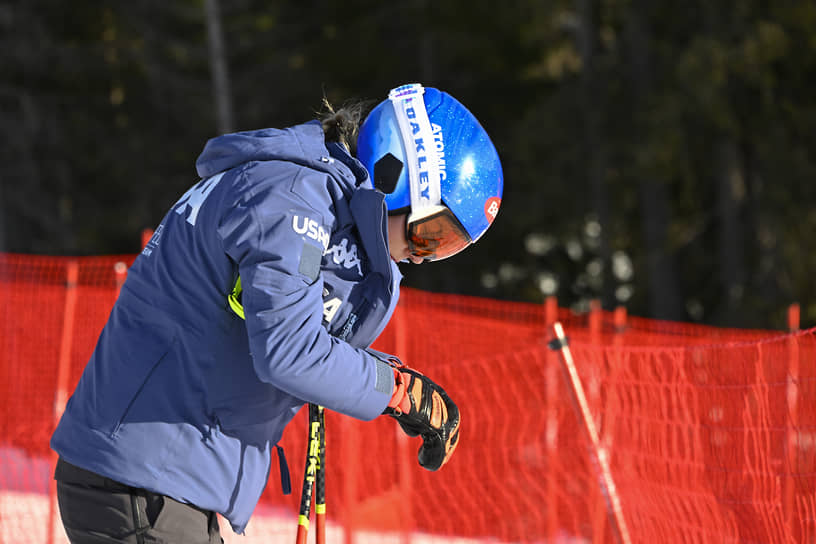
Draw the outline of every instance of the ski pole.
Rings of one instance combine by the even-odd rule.
[[[326,517],[325,476],[326,451],[325,434],[325,419],[324,408],[318,405],[319,441],[319,459],[317,468],[315,498],[316,535],[316,544],[325,544],[325,537],[326,529],[325,525]]]
[[[315,508],[317,525],[316,540],[320,543],[325,542],[325,488],[323,480],[325,473],[321,456],[321,451],[325,449],[323,425],[323,408],[315,404],[308,404],[309,416],[307,451],[298,521],[296,544],[306,544],[310,521],[310,515],[313,492],[317,480],[317,499]]]
[[[607,503],[608,514],[619,543],[624,544],[631,544],[631,539],[610,467],[607,450],[602,445],[596,424],[588,404],[582,383],[575,364],[561,322],[554,322],[553,327],[556,338],[549,342],[549,348],[560,352],[564,370],[578,415],[582,421],[590,443],[590,452],[595,461],[595,465],[599,473],[602,491]]]

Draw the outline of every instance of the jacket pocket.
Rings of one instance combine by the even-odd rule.
[[[283,429],[303,404],[302,401],[277,390],[271,390],[269,395],[262,397],[252,397],[228,401],[215,411],[215,417],[220,430],[223,434],[237,439],[245,443],[260,447],[267,447],[275,444],[280,440]]]
[[[93,406],[94,427],[114,437],[132,405],[156,369],[166,357],[174,342],[175,336],[168,328],[150,321],[121,308],[115,308],[111,318],[102,333],[96,349],[82,379],[89,382],[90,402]]]

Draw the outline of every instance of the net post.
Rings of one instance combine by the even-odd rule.
[[[114,303],[118,298],[127,275],[127,265],[122,261],[117,261],[114,265],[115,293]]]
[[[592,299],[589,303],[588,327],[590,335],[590,342],[598,347],[603,342],[601,337],[603,320],[602,307],[600,299]],[[607,510],[602,490],[593,502],[592,514],[593,538],[600,542],[605,540],[606,519]],[[601,371],[601,368],[591,367],[587,369],[588,374],[586,378],[588,393],[588,406],[594,407],[596,414],[599,414],[600,400],[600,379],[598,375]],[[601,427],[602,423],[598,415],[597,427]]]
[[[66,266],[66,280],[65,287],[66,293],[61,338],[59,350],[55,396],[53,406],[53,429],[58,424],[67,404],[68,394],[68,382],[74,334],[74,325],[79,267],[77,260],[69,260]],[[47,539],[47,544],[53,544],[57,524],[56,483],[53,479],[49,479],[49,505]],[[57,453],[52,451],[51,456],[51,472],[52,474],[57,460]]]
[[[414,456],[412,449],[413,445],[409,438],[401,429],[399,425],[394,425],[397,446],[399,473],[397,486],[401,497],[410,497],[413,484],[412,477],[413,469],[412,465]],[[402,298],[397,304],[392,318],[395,334],[395,354],[401,358],[407,353],[409,336],[405,314],[406,309]],[[400,543],[406,544],[410,542],[414,525],[412,501],[407,501],[402,506]]]
[[[796,514],[795,495],[795,481],[794,474],[797,468],[799,443],[798,430],[799,422],[798,413],[799,361],[800,357],[799,346],[799,337],[796,333],[800,330],[800,308],[798,302],[789,306],[787,312],[788,337],[787,342],[788,373],[786,379],[786,403],[787,407],[786,430],[786,441],[785,448],[787,469],[783,487],[784,493],[783,512],[787,531],[792,531]]]
[[[342,489],[343,503],[342,507],[343,531],[343,544],[352,544],[354,540],[356,511],[358,507],[358,485],[361,478],[361,472],[358,460],[362,458],[359,446],[360,440],[358,434],[357,421],[349,417],[339,418],[343,440],[341,441],[342,459],[352,460],[343,470],[344,482]]]
[[[592,337],[593,343],[597,343],[599,341],[598,336],[600,335],[602,327],[602,307],[599,299],[592,299],[590,302],[589,321],[588,325]]]
[[[560,403],[559,392],[559,374],[558,356],[551,350],[547,350],[545,357],[546,366],[545,431],[545,442],[549,471],[547,482],[547,526],[548,536],[551,541],[556,541],[560,527],[557,508],[558,486],[556,475],[561,473],[559,460],[558,437],[559,428],[558,411]],[[548,296],[545,300],[545,329],[550,330],[558,318],[558,302],[556,296]]]
[[[145,248],[151,239],[154,233],[153,229],[146,228],[141,231],[141,249]]]
[[[550,540],[555,541],[558,536],[559,525],[558,518],[558,510],[555,506],[558,502],[558,482],[555,475],[561,473],[559,460],[558,441],[558,410],[560,402],[558,395],[558,356],[551,350],[547,350],[544,359],[546,366],[545,374],[546,378],[546,396],[544,400],[545,425],[544,436],[544,442],[547,454],[547,465],[550,469],[547,479],[547,532]],[[553,295],[544,299],[544,325],[548,332],[558,319],[558,297]]]
[[[627,310],[625,306],[617,306],[614,311],[614,314],[613,318],[614,322],[615,338],[616,343],[620,343],[621,336],[625,331],[627,327],[627,321],[628,317]]]

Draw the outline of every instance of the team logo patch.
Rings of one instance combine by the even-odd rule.
[[[318,242],[322,246],[324,251],[328,248],[329,238],[329,233],[314,219],[293,215],[292,226],[295,233],[306,236]]]
[[[150,256],[154,250],[158,248],[162,231],[164,227],[164,224],[160,224],[155,231],[143,250],[142,254],[146,256]]]
[[[214,176],[201,181],[189,189],[179,200],[174,206],[175,212],[180,215],[184,214],[188,209],[190,212],[186,219],[187,223],[195,226],[198,214],[202,205],[210,193],[217,185],[224,175],[224,171]]]
[[[331,256],[334,263],[338,265],[342,265],[345,269],[357,268],[359,274],[362,275],[361,262],[358,253],[356,244],[351,244],[349,248],[349,241],[344,238],[340,243],[335,245],[328,249],[326,253]]]

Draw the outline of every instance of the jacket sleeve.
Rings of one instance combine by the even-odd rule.
[[[326,190],[327,176],[313,171],[279,163],[276,169],[268,166],[252,176],[258,179],[237,203],[230,205],[219,226],[219,232],[226,252],[237,264],[243,287],[242,299],[254,368],[258,378],[298,398],[359,419],[369,420],[381,414],[391,397],[394,381],[392,367],[373,355],[331,336],[323,325],[322,279],[319,272],[320,261],[327,246],[332,224],[331,201]]]

